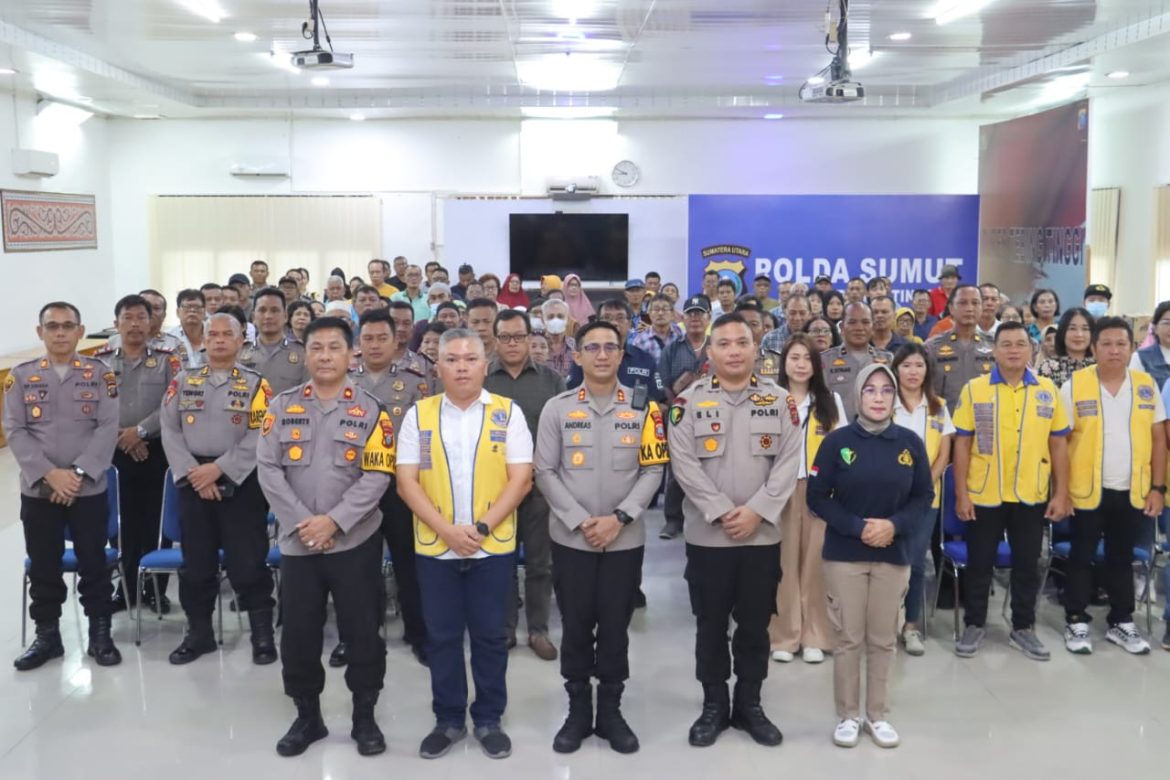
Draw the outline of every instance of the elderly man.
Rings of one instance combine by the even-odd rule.
[[[391,302],[400,301],[410,304],[414,311],[414,320],[425,320],[430,318],[430,306],[426,294],[422,288],[423,276],[423,270],[414,264],[406,269],[406,288],[390,297]]]
[[[573,360],[575,340],[567,335],[570,311],[567,303],[561,300],[551,299],[542,307],[544,331],[548,339],[549,349],[548,366],[563,377],[567,377],[575,364]]]

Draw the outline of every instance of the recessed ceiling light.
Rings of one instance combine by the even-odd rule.
[[[352,121],[360,122],[361,121],[365,121],[366,117],[364,114],[358,113],[350,114],[348,118]]]
[[[1108,78],[1113,79],[1123,79],[1129,77],[1130,72],[1125,70],[1115,70],[1117,71],[1112,71],[1106,74]]]
[[[542,91],[557,92],[596,92],[612,90],[617,87],[622,71],[622,63],[591,55],[565,53],[531,58],[517,61],[516,68],[519,81],[525,86]]]
[[[823,84],[825,80],[823,76],[815,75],[807,79],[807,83],[810,85],[818,85]]]
[[[776,120],[784,118],[784,114],[780,113],[767,113],[762,117],[767,120]]]
[[[780,74],[774,74],[772,75],[768,75],[764,76],[764,79],[770,81],[779,81],[784,79],[784,76]]]
[[[904,32],[896,32],[887,36],[888,40],[898,42],[906,41],[912,39],[912,34],[909,32],[902,31]]]
[[[328,86],[330,82],[328,77],[322,76],[316,76],[311,79],[311,85],[318,87],[323,87]]]
[[[6,67],[0,67],[0,75],[14,75],[18,72],[14,69]]]
[[[256,41],[258,37],[255,33],[245,31],[235,32],[233,37],[237,41],[247,43]]]

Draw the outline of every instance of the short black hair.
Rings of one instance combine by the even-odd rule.
[[[718,271],[717,271],[709,269],[704,272],[704,278],[710,275],[714,275],[718,277],[719,275]]]
[[[1170,301],[1161,301],[1155,309],[1153,317],[1151,321],[1155,327],[1158,323],[1167,312],[1170,312]]]
[[[1038,317],[1036,306],[1038,300],[1042,295],[1047,294],[1052,295],[1055,302],[1056,308],[1053,316],[1058,318],[1061,314],[1061,305],[1059,297],[1055,291],[1049,288],[1041,288],[1036,290],[1030,298],[1029,307],[1034,317]]]
[[[1093,328],[1092,335],[1092,345],[1096,345],[1102,332],[1106,330],[1117,329],[1123,329],[1126,333],[1131,345],[1134,340],[1133,330],[1130,325],[1124,318],[1116,316],[1105,316],[1098,320]]]
[[[738,300],[734,308],[733,312],[753,311],[763,313],[764,309],[759,299],[753,296],[745,296]]]
[[[152,295],[162,299],[164,308],[165,310],[167,303],[167,298],[159,291],[151,288],[147,288],[139,291],[138,295],[144,296],[148,295]]]
[[[367,271],[370,264],[377,263],[383,270],[383,271],[388,273],[390,269],[390,263],[389,263],[383,259],[375,258],[370,260],[367,264]]]
[[[1001,292],[999,286],[994,283],[987,281],[983,282],[978,285],[981,291],[984,288],[993,288],[997,293]]]
[[[252,299],[254,306],[263,297],[274,297],[279,299],[282,309],[286,305],[283,293],[279,289],[269,286],[260,289],[253,294]]]
[[[532,332],[531,322],[527,313],[516,309],[505,309],[498,312],[493,323],[493,335],[498,335],[498,327],[501,322],[506,322],[519,319],[523,321],[528,335]]]
[[[864,285],[866,284],[865,280],[859,276],[855,276],[848,279],[847,281],[847,285],[856,282],[860,282]]]
[[[45,304],[41,309],[38,318],[38,323],[43,322],[44,314],[48,311],[54,309],[67,309],[71,311],[77,319],[78,323],[81,324],[81,315],[79,309],[73,304],[62,301],[56,301]]]
[[[578,350],[588,334],[596,330],[605,330],[614,334],[620,348],[624,349],[620,332],[617,327],[607,321],[599,320],[593,320],[582,327],[575,333],[575,342],[578,346]]]
[[[440,336],[449,329],[447,325],[437,321],[435,322],[429,322],[423,333],[424,335],[428,333],[434,333]]]
[[[757,274],[754,278],[753,282],[763,281],[767,281],[771,284],[771,278],[768,274],[760,273],[762,274]]]
[[[921,288],[917,288],[912,291],[911,295],[911,299],[916,296],[923,294],[929,296],[931,294],[929,290]]]
[[[734,282],[730,279],[723,277],[721,277],[717,284],[717,289],[724,287],[730,287],[734,290],[736,286]]]
[[[125,296],[118,300],[115,306],[115,317],[118,318],[124,309],[135,307],[141,307],[145,309],[148,317],[152,314],[152,308],[149,302],[143,296],[136,294],[131,294]]]
[[[452,301],[445,301],[436,307],[436,317],[441,312],[448,309],[455,310],[461,317],[461,311],[459,306]]]
[[[190,300],[195,300],[205,307],[207,301],[202,291],[191,288],[187,288],[180,291],[177,296],[176,301],[176,306],[181,307],[184,302]]]
[[[289,276],[285,275],[280,278],[277,283],[278,287],[286,284],[300,287],[299,286],[296,280]]]
[[[441,264],[437,261],[432,260],[425,263],[424,268],[425,271],[433,270],[435,268],[441,267]]]
[[[998,344],[999,338],[1002,334],[1017,331],[1022,331],[1027,333],[1027,329],[1022,322],[1007,321],[1009,322],[1001,322],[998,326],[994,335],[994,343]]]
[[[893,308],[897,311],[897,304],[891,296],[887,295],[878,295],[869,299],[869,305],[872,311],[873,304],[880,301],[888,301]]]
[[[411,312],[412,322],[415,318],[415,313],[413,305],[405,301],[399,300],[391,301],[387,307],[387,311],[402,310]]]
[[[316,319],[316,315],[313,310],[311,303],[302,299],[297,299],[287,305],[286,316],[286,321],[291,321],[292,316],[299,310],[304,309],[309,311],[310,321]]]
[[[248,323],[247,316],[241,307],[233,305],[221,307],[216,313],[216,315],[226,315],[231,316],[237,320],[241,327],[241,335],[246,332]]]
[[[217,283],[212,282],[208,282],[201,285],[200,290],[204,292],[211,290],[222,290],[222,286]]]
[[[441,271],[449,277],[451,273],[446,268],[440,265],[436,265],[435,267],[431,269],[432,273],[436,271]]]
[[[952,290],[948,300],[948,307],[954,304],[953,303],[960,291],[964,289],[973,289],[981,296],[982,294],[979,286],[973,283],[960,283]]]
[[[356,289],[353,294],[355,299],[359,295],[364,293],[369,294],[374,294],[375,296],[382,297],[378,289],[370,285],[364,284]]]
[[[459,266],[458,270],[458,274],[461,276],[467,274],[474,274],[474,268],[469,264],[464,263]]]
[[[381,322],[389,325],[392,335],[396,332],[395,324],[390,314],[388,309],[379,308],[372,309],[362,314],[359,319],[359,330],[368,324]]]
[[[307,345],[311,335],[319,331],[334,329],[341,332],[349,349],[353,349],[353,331],[348,319],[330,316],[315,319],[306,326],[303,336],[304,343]]]
[[[661,280],[661,276],[658,272],[654,271],[648,271],[644,276],[644,280],[648,280],[652,278]]]
[[[635,316],[633,309],[625,298],[611,298],[602,302],[597,309],[598,316],[600,316],[601,312],[607,309],[614,310],[619,310],[625,313],[628,319],[633,321]]]
[[[266,261],[260,259],[252,261],[249,268],[257,266],[263,266],[267,271],[268,265]]]
[[[712,334],[718,329],[729,325],[738,323],[750,328],[742,314],[735,312],[720,315],[712,324],[710,329]]]
[[[467,302],[467,310],[469,311],[476,308],[485,308],[498,309],[497,303],[485,297],[480,298],[475,298]]]
[[[880,284],[884,285],[888,284],[884,277],[879,276],[875,276],[866,282],[866,287],[867,291],[872,289]]]

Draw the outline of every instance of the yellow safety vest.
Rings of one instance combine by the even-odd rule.
[[[1070,491],[1074,509],[1095,510],[1100,504],[1102,495],[1102,477],[1104,458],[1103,416],[1100,381],[1097,366],[1091,366],[1072,373],[1071,395],[1072,399],[1070,449]],[[1124,453],[1110,453],[1109,458],[1130,458],[1130,502],[1136,509],[1143,509],[1151,484],[1152,429],[1156,406],[1157,387],[1151,376],[1143,371],[1129,370],[1130,388],[1130,448]]]
[[[513,403],[510,399],[492,394],[491,403],[483,407],[483,417],[474,462],[474,476],[472,490],[473,518],[481,518],[497,499],[507,484],[506,453],[505,439]],[[419,483],[432,503],[447,522],[454,523],[454,495],[448,461],[440,433],[441,394],[420,400],[416,404],[418,421],[420,454]],[[492,555],[509,554],[516,550],[516,515],[514,511],[493,529],[491,534],[482,544],[483,551]],[[435,531],[414,515],[415,549],[418,554],[432,557],[441,555],[449,549]]]
[[[956,428],[974,437],[965,484],[973,503],[979,506],[998,506],[1005,502],[1017,502],[1029,505],[1041,504],[1048,500],[1052,465],[1048,444],[1050,435],[1066,430],[1067,419],[1054,384],[1049,379],[1026,373],[1023,390],[1025,394],[1019,430],[1015,427],[1013,415],[1004,412],[1011,409],[1012,401],[1008,394],[1018,392],[1003,382],[992,384],[992,377],[998,377],[998,370],[971,380],[962,390],[955,420]],[[1004,464],[1001,443],[1009,438],[1018,440],[1015,464]],[[1008,472],[1005,466],[1014,470],[1014,481],[1005,485]]]

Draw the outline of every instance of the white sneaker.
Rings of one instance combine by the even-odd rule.
[[[1073,623],[1066,625],[1064,633],[1064,639],[1066,648],[1070,653],[1087,655],[1092,653],[1092,645],[1089,635],[1089,625],[1086,623]]]
[[[774,662],[783,663],[790,663],[795,659],[795,655],[791,652],[783,650],[774,650],[771,654],[771,658]]]
[[[1150,650],[1150,645],[1139,633],[1134,623],[1130,622],[1116,625],[1109,628],[1106,634],[1106,639],[1110,642],[1121,647],[1131,654],[1140,655],[1148,654]]]
[[[903,630],[901,637],[906,653],[912,656],[922,656],[925,652],[925,648],[922,633],[915,629]]]
[[[834,744],[840,747],[851,748],[857,746],[859,741],[862,724],[859,719],[846,719],[839,722],[834,730],[833,739]]]
[[[822,650],[815,648],[804,648],[802,652],[802,659],[805,663],[812,664],[818,664],[823,662],[825,658],[825,654]]]
[[[900,743],[900,739],[898,734],[891,724],[885,721],[875,721],[877,722],[865,721],[865,728],[870,734],[875,744],[883,748],[892,748],[897,747]]]

